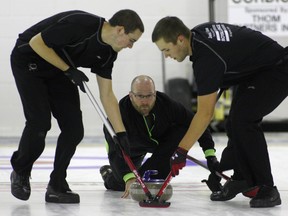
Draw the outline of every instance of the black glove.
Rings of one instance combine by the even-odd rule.
[[[179,146],[172,156],[170,160],[171,172],[172,176],[175,177],[177,175],[179,175],[179,170],[186,166],[186,159],[188,151],[180,147]]]
[[[77,86],[79,86],[82,92],[86,93],[83,83],[83,81],[84,81],[88,82],[89,80],[87,76],[81,71],[75,68],[71,67],[63,73]]]
[[[209,156],[207,157],[206,157],[208,169],[209,169],[211,173],[216,173],[214,172],[219,171],[219,161],[218,161],[216,156]]]
[[[119,146],[120,150],[125,150],[123,151],[127,154],[126,155],[130,156],[130,143],[126,132],[120,132],[116,133],[116,136],[114,140],[118,146]]]
[[[209,169],[211,173],[216,173],[214,172],[219,171],[219,162],[216,157],[215,154],[215,149],[208,149],[204,151],[204,153],[206,158],[208,169]]]
[[[208,178],[208,180],[205,179],[200,182],[206,183],[210,190],[213,192],[221,191],[222,190],[222,186],[220,182],[221,180],[221,178],[214,173],[211,173]]]

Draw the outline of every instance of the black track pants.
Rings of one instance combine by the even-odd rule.
[[[45,144],[45,137],[51,126],[51,112],[57,120],[61,132],[58,138],[54,163],[54,168],[51,174],[50,184],[56,188],[62,189],[68,185],[65,180],[66,176],[66,170],[75,151],[77,146],[83,138],[83,131],[82,114],[80,108],[79,94],[76,86],[64,75],[58,70],[32,70],[28,70],[28,66],[19,65],[16,58],[11,57],[11,65],[18,91],[20,95],[26,121],[19,145],[18,150],[13,153],[11,160],[12,168],[18,173],[24,175],[30,175],[34,163],[44,150]]]
[[[262,118],[272,112],[286,97],[288,93],[288,64],[286,63],[276,67],[272,70],[261,73],[238,86],[233,99],[228,120],[227,131],[233,150],[239,171],[251,186],[258,185],[264,185],[273,186],[274,184],[270,164],[266,141],[260,124],[262,120]]]

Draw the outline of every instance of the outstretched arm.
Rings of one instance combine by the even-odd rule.
[[[217,92],[208,95],[198,96],[197,102],[198,104],[197,111],[191,122],[189,128],[184,136],[180,142],[178,148],[172,156],[170,161],[171,165],[171,171],[173,177],[179,174],[179,170],[183,168],[186,164],[186,159],[187,153],[204,132],[208,126],[213,116],[214,112],[214,107],[217,100]]]
[[[210,123],[210,122],[213,117],[215,104],[216,104],[217,96],[217,92],[214,92],[214,93],[207,95],[202,96],[198,96],[197,101],[197,111],[193,119],[192,120],[188,130],[179,144],[179,148],[180,147],[188,151],[189,151],[196,142],[201,136],[204,132]]]

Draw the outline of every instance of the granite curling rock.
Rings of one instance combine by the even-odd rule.
[[[151,180],[150,175],[154,175],[158,173],[158,171],[156,170],[147,170],[144,174],[142,179],[148,189],[154,198],[156,196],[163,184],[165,180],[161,179],[152,179]],[[137,201],[141,201],[149,199],[148,198],[145,194],[139,182],[137,181],[136,181],[130,185],[130,196],[133,200]],[[172,197],[173,193],[173,189],[171,185],[169,183],[167,187],[166,188],[166,189],[160,198],[159,201],[166,201],[170,199]]]

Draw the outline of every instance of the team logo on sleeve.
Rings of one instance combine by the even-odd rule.
[[[232,35],[230,28],[222,24],[214,24],[209,27],[205,28],[205,30],[207,34],[209,39],[213,39],[214,37],[217,41],[228,42],[229,42]]]

